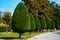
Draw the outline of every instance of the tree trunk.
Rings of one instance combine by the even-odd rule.
[[[31,31],[28,33],[31,34]]]
[[[43,32],[43,29],[41,29],[41,32]]]
[[[6,32],[8,35],[8,27],[6,27]]]
[[[21,33],[19,33],[19,37],[21,40]]]
[[[49,30],[50,29],[46,29],[48,33]]]
[[[39,32],[41,32],[41,29],[39,29]]]

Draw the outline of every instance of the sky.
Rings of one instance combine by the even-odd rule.
[[[60,5],[60,0],[51,0],[49,1],[53,1]]]
[[[21,0],[0,0],[0,11],[8,11],[12,13],[14,12],[14,10],[19,2],[21,2]],[[49,1],[53,1],[60,5],[60,0],[51,0]]]
[[[0,0],[0,11],[8,11],[12,13],[13,13],[14,10],[19,2],[21,2],[21,0]]]

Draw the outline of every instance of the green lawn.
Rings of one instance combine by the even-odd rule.
[[[0,32],[0,38],[5,39],[18,39],[19,35],[18,33],[10,32],[8,32],[8,34],[5,32]],[[26,39],[30,38],[39,34],[41,34],[41,32],[32,32],[32,34],[29,34],[29,32],[25,32],[27,33],[22,34],[22,40],[26,40]]]

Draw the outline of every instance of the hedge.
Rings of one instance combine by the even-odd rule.
[[[34,31],[35,29],[35,23],[34,16],[31,12],[30,14],[31,26],[30,31]]]
[[[45,16],[42,15],[41,18],[41,29],[46,29],[47,27]]]
[[[6,32],[6,28],[7,28],[6,26],[0,26],[0,32]],[[8,31],[10,31],[9,26],[8,29]]]
[[[41,29],[41,26],[40,21],[38,16],[33,17],[35,18],[35,29],[36,31]]]
[[[47,29],[51,29],[51,17],[50,19],[47,15],[45,18],[46,19]]]

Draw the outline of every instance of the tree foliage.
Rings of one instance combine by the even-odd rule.
[[[37,15],[40,16],[41,14],[46,15],[50,16],[48,17],[53,17],[53,10],[49,3],[48,4],[48,0],[21,0],[24,1],[24,2],[29,10],[29,12],[33,13],[36,17]]]
[[[4,20],[7,25],[9,25],[11,20],[11,13],[9,12],[4,12],[4,15],[2,19]]]
[[[45,18],[46,19],[47,29],[51,29],[51,17],[50,19],[47,15]]]
[[[41,21],[41,27],[42,29],[46,29],[47,27],[45,18],[42,14]]]
[[[41,29],[41,26],[40,21],[38,16],[33,17],[35,18],[35,29],[36,31]]]
[[[14,12],[12,20],[12,28],[14,32],[19,32],[17,33],[21,34],[25,32],[30,31],[30,25],[31,27],[30,20],[30,15],[29,15],[27,7],[22,3],[19,3],[15,9]]]
[[[52,3],[50,4],[53,8],[53,16],[55,17],[53,17],[55,24],[55,28],[59,29],[60,27],[59,22],[60,24],[60,6],[54,2],[50,2]]]
[[[54,20],[51,20],[51,29],[55,29],[55,24]]]
[[[34,15],[31,13],[30,13],[31,25],[30,31],[34,31],[35,29],[35,24]]]

